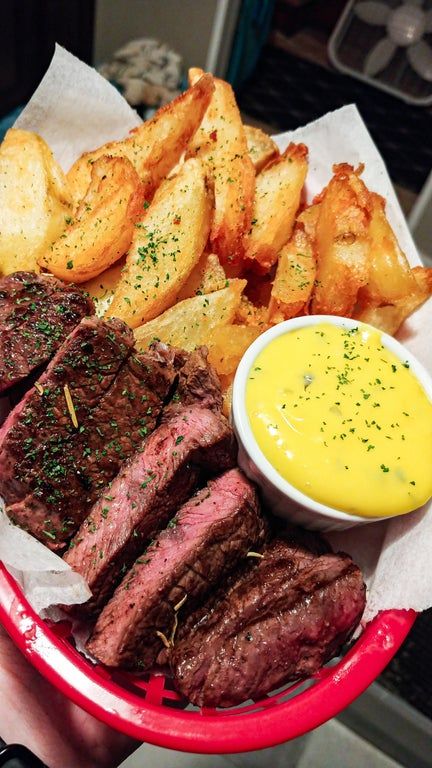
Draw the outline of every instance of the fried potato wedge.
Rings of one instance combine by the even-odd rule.
[[[276,160],[264,169],[256,178],[256,187],[251,230],[245,240],[245,255],[248,259],[257,261],[262,268],[268,269],[276,262],[279,251],[290,238],[297,210],[299,206],[301,193],[307,173],[307,148],[302,144],[290,144],[286,151]]]
[[[280,153],[276,144],[272,138],[258,127],[244,125],[249,155],[257,174],[261,172],[265,166],[278,157]]]
[[[267,306],[258,306],[252,302],[250,298],[245,295],[243,295],[236,313],[235,322],[241,325],[245,325],[259,328],[261,333],[268,328],[268,310]]]
[[[206,344],[209,349],[209,354],[208,359],[211,364],[219,375],[226,375],[235,373],[241,358],[247,349],[260,334],[261,330],[257,327],[228,324],[227,325],[219,326],[212,331]]]
[[[369,272],[367,284],[361,291],[362,301],[367,304],[379,304],[392,303],[396,300],[414,292],[416,288],[416,281],[405,255],[399,245],[385,214],[385,200],[376,193],[371,193],[372,213],[369,230],[370,238]]]
[[[315,245],[317,261],[316,283],[312,300],[312,313],[350,316],[355,306],[359,289],[367,283],[369,272],[369,226],[371,215],[371,196],[363,182],[350,166],[344,164],[334,167],[334,175],[323,194],[316,227]]]
[[[91,167],[91,181],[85,197],[77,210],[75,218],[71,220],[63,234],[44,253],[39,259],[39,264],[61,279],[78,283],[85,282],[100,274],[124,255],[130,245],[134,231],[134,222],[142,210],[144,190],[138,176],[131,163],[126,158],[102,156]]]
[[[309,238],[312,244],[314,242],[316,234],[316,227],[320,210],[320,203],[314,203],[303,210],[297,217],[296,221],[302,224],[306,234]]]
[[[198,294],[204,294],[219,290],[225,287],[227,282],[227,278],[224,270],[216,254],[204,252],[201,258],[193,269],[185,283],[178,294],[177,301],[180,301]]]
[[[227,287],[206,295],[200,295],[181,301],[153,320],[141,326],[135,330],[136,346],[140,349],[145,349],[153,340],[158,339],[168,344],[190,351],[201,345],[207,345],[212,332],[216,327],[232,323],[236,313],[246,281],[236,279],[231,281]]]
[[[211,219],[211,197],[206,187],[204,168],[198,159],[189,159],[174,178],[165,180],[158,190],[143,219],[136,224],[133,238],[119,284],[116,289],[108,314],[122,319],[134,328],[152,319],[163,312],[174,303],[180,290],[203,253],[209,234]]]
[[[301,225],[297,225],[291,239],[282,249],[279,255],[278,264],[275,279],[273,284],[269,306],[269,321],[274,324],[291,318],[305,312],[313,290],[316,271],[316,264],[310,239]]]
[[[234,373],[227,376],[219,377],[221,382],[221,388],[223,399],[222,412],[228,419],[231,415],[232,407],[233,387]]]
[[[38,259],[41,253],[61,234],[72,211],[72,201],[63,172],[55,160],[48,146],[42,138],[36,134],[18,129],[9,129],[0,147],[0,273],[5,275],[20,270],[39,272]]]
[[[197,155],[206,163],[207,171],[214,187],[214,213],[210,237],[211,246],[223,263],[240,261],[243,256],[243,237],[250,230],[255,183],[255,171],[249,155],[245,131],[231,86],[222,80],[215,79],[215,89],[209,106],[200,127],[190,143],[189,153]],[[192,68],[189,72],[190,83],[196,83],[203,75],[202,70]]]
[[[77,160],[68,172],[68,179],[76,202],[83,198],[90,183],[91,164],[103,155],[127,157],[137,172],[144,185],[146,198],[150,199],[160,182],[178,162],[189,141],[200,125],[211,98],[214,89],[213,78],[211,74],[203,74],[192,87],[168,104],[159,109],[153,117],[131,132],[130,136],[121,141],[109,143],[83,155]]]
[[[364,306],[358,309],[355,315],[356,319],[358,319],[368,323],[391,335],[396,334],[404,321],[432,295],[432,268],[418,267],[412,268],[412,274],[415,281],[415,287],[413,292],[395,300],[393,304],[378,306],[374,305]]]
[[[102,317],[108,309],[111,303],[118,283],[121,277],[121,273],[125,263],[124,259],[121,260],[96,277],[82,284],[81,288],[88,293],[94,303],[97,317]]]

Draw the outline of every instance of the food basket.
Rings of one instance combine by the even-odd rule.
[[[71,628],[68,622],[53,624],[43,621],[30,606],[17,583],[2,564],[0,564],[0,620],[17,646],[34,666],[67,697],[106,724],[136,739],[167,748],[200,753],[232,753],[266,748],[303,735],[339,713],[367,688],[389,662],[412,627],[416,615],[414,611],[385,611],[369,623],[340,660],[323,668],[313,679],[286,686],[258,700],[230,709],[199,709],[191,705],[174,691],[169,677],[161,673],[137,677],[131,674],[112,672],[100,666],[95,666],[77,651],[71,638]]]

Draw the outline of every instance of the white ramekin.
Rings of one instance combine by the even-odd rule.
[[[246,407],[245,391],[250,370],[259,353],[275,338],[297,329],[322,323],[327,323],[349,329],[360,327],[371,328],[365,324],[348,318],[326,315],[313,315],[290,319],[274,326],[259,336],[247,350],[240,361],[234,381],[232,407],[232,420],[239,446],[238,462],[246,475],[260,486],[264,499],[275,514],[296,524],[315,530],[329,531],[346,529],[356,525],[387,519],[383,517],[361,517],[336,510],[305,495],[281,476],[267,459],[259,447],[252,431]],[[380,332],[383,344],[400,359],[409,363],[411,372],[417,379],[432,402],[432,379],[416,358],[400,343],[384,332]]]

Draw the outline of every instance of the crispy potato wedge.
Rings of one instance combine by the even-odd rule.
[[[261,333],[269,327],[268,320],[268,310],[267,306],[258,306],[251,301],[246,295],[243,295],[235,316],[235,322],[241,325],[245,325],[259,328]]]
[[[371,215],[371,196],[363,182],[350,166],[344,164],[334,167],[334,175],[323,194],[316,227],[315,245],[317,261],[316,283],[312,300],[312,313],[350,316],[355,306],[359,289],[367,283],[369,272],[369,226]]]
[[[86,291],[94,301],[96,315],[101,318],[108,309],[112,301],[116,287],[121,278],[121,273],[125,263],[124,259],[121,260],[105,271],[96,277],[86,282],[81,285],[82,289]]]
[[[246,284],[245,280],[232,280],[226,288],[206,295],[200,295],[181,301],[153,320],[141,326],[135,330],[136,346],[140,349],[145,349],[153,340],[158,339],[166,343],[190,351],[201,345],[206,345],[214,328],[231,323],[239,306],[242,292]]]
[[[197,80],[192,87],[168,104],[159,109],[153,117],[131,132],[130,136],[121,141],[109,143],[83,155],[77,160],[68,172],[68,179],[76,202],[83,198],[90,183],[91,165],[95,160],[103,155],[127,157],[137,172],[144,185],[146,197],[149,201],[160,182],[178,162],[189,141],[200,125],[211,98],[214,88],[212,75],[203,73],[202,77]]]
[[[404,321],[432,295],[432,268],[416,267],[411,270],[415,281],[415,287],[413,292],[402,297],[394,301],[394,303],[380,306],[374,305],[365,306],[358,308],[355,317],[376,327],[383,331],[392,335],[396,334]]]
[[[9,129],[0,147],[0,273],[5,275],[20,270],[39,271],[38,260],[41,253],[61,234],[72,211],[72,199],[67,186],[65,177],[44,140],[36,134],[16,129]]]
[[[124,255],[131,243],[136,217],[141,214],[144,195],[143,187],[133,166],[126,158],[102,156],[91,167],[91,181],[86,196],[78,208],[75,218],[71,220],[63,234],[44,253],[39,259],[39,264],[61,279],[78,283],[85,282],[100,274]]]
[[[391,303],[415,291],[416,287],[416,281],[405,255],[399,245],[385,214],[385,202],[383,198],[375,193],[371,193],[372,213],[369,230],[370,240],[369,274],[367,284],[361,291],[361,300],[366,304],[382,304]]]
[[[257,174],[261,172],[265,166],[278,157],[280,153],[278,147],[271,137],[259,128],[248,125],[244,125],[249,155],[253,164]]]
[[[209,349],[209,354],[208,359],[211,364],[219,375],[227,375],[235,372],[242,356],[246,350],[260,334],[261,330],[257,327],[228,324],[216,327],[211,333],[206,343]]]
[[[314,243],[316,234],[316,227],[318,219],[320,208],[320,203],[314,203],[303,210],[297,217],[296,221],[303,225],[306,234],[309,238],[312,244]]]
[[[229,84],[219,79],[215,79],[215,88],[209,107],[199,128],[189,145],[189,153],[197,155],[206,163],[207,171],[214,187],[215,207],[210,237],[212,249],[220,258],[222,263],[239,261],[243,256],[243,236],[250,230],[255,183],[255,170],[249,156],[245,132],[232,88]],[[202,70],[192,68],[189,72],[190,83],[195,83],[203,74]]]
[[[284,246],[279,255],[278,264],[269,305],[269,321],[274,324],[293,317],[305,312],[313,290],[316,271],[316,264],[311,241],[301,225],[297,225],[290,241]]]
[[[307,158],[307,148],[303,145],[290,144],[286,151],[276,160],[264,169],[256,178],[256,187],[251,230],[245,240],[245,258],[256,261],[265,269],[269,269],[276,262],[278,253],[282,247],[290,238],[308,167]]]
[[[216,254],[204,252],[201,258],[193,269],[185,283],[178,294],[177,301],[180,301],[198,294],[206,294],[226,287],[227,279],[225,272]]]
[[[122,319],[134,328],[162,313],[174,303],[180,290],[203,253],[209,234],[211,219],[211,198],[206,187],[204,169],[199,159],[191,159],[185,163],[177,176],[163,182],[141,221],[137,223],[122,275],[107,315]]]

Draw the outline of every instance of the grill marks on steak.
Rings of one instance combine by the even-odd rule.
[[[233,467],[236,462],[236,447],[233,434],[225,418],[220,414],[196,405],[178,411],[169,421],[160,425],[146,440],[141,451],[126,461],[120,472],[93,508],[81,527],[64,559],[85,578],[93,594],[92,600],[77,609],[87,615],[96,615],[110,596],[119,580],[142,550],[146,542],[154,533],[167,524],[171,516],[192,493],[197,484],[201,471],[211,474]]]
[[[144,555],[138,559],[100,615],[87,648],[98,660],[109,666],[144,670],[152,667],[163,645],[157,631],[162,632],[168,639],[174,631],[177,621],[176,607],[186,600],[180,614],[187,613],[203,600],[224,574],[233,568],[252,547],[263,545],[266,528],[254,486],[238,469],[233,469],[211,481],[182,506],[170,524],[147,549]]]
[[[113,319],[107,322],[87,317],[70,335],[39,380],[41,392],[33,388],[11,413],[0,431],[0,493],[5,499],[8,513],[13,520],[53,549],[60,549],[71,537],[104,487],[118,471],[122,460],[141,444],[143,436],[154,427],[175,375],[172,363],[173,353],[158,348],[141,355],[134,354],[132,333],[122,321]],[[78,422],[77,429],[73,424],[67,405],[64,388],[67,383]]]
[[[264,553],[264,558],[248,570],[244,569],[225,591],[219,592],[212,602],[192,615],[182,627],[171,656],[171,663],[177,688],[194,703],[201,706],[235,706],[251,697],[256,698],[291,680],[310,676],[335,654],[351,635],[360,620],[365,604],[365,588],[360,571],[348,555],[330,553],[317,556],[303,547],[279,538],[270,543]]]
[[[7,391],[14,385],[28,377],[31,372],[38,368],[49,360],[74,328],[85,316],[94,314],[93,302],[76,286],[65,284],[52,276],[35,274],[30,272],[17,272],[0,279],[0,393]]]

